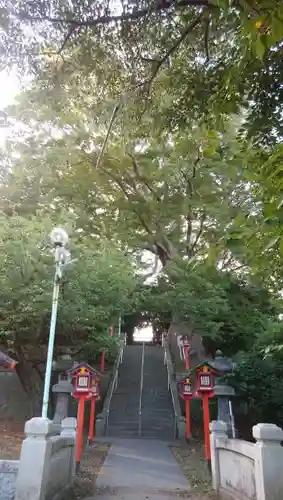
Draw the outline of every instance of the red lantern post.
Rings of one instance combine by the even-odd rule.
[[[96,401],[99,400],[100,396],[100,379],[97,373],[96,375],[93,379],[92,384],[92,388],[91,407],[90,416],[89,427],[88,444],[92,444],[93,441],[95,436],[95,420],[96,422],[95,411]]]
[[[214,385],[214,380],[213,373],[211,369],[206,363],[197,367],[197,392],[202,399],[203,411],[204,432],[205,448],[205,457],[207,461],[211,461],[210,441],[210,437],[209,426],[210,422],[209,401],[210,398],[214,397],[214,393],[213,389]]]
[[[83,449],[83,435],[84,423],[85,401],[87,401],[93,397],[92,387],[94,378],[96,373],[88,364],[83,362],[78,365],[73,369],[69,372],[73,380],[74,387],[74,391],[71,395],[78,400],[77,427],[77,436],[76,459],[76,465],[78,471]]]
[[[191,435],[191,427],[190,406],[190,401],[193,397],[192,385],[191,380],[189,377],[185,377],[180,383],[181,395],[182,398],[185,402],[186,425],[186,438],[189,439]]]
[[[183,345],[185,361],[185,369],[188,370],[189,370],[189,353],[190,345],[189,340],[187,336],[185,336],[183,340]]]
[[[103,375],[105,371],[105,351],[102,351],[101,355],[100,370]]]

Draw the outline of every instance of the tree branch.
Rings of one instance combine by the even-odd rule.
[[[77,27],[74,25],[72,25],[69,29],[58,52],[58,55],[61,55],[73,33],[74,33]]]
[[[138,165],[136,160],[134,156],[129,152],[128,151],[128,156],[131,158],[133,167],[133,170],[138,180],[144,183],[148,189],[156,199],[159,202],[161,202],[161,198],[159,196],[147,180],[147,179],[140,174]]]
[[[15,16],[19,19],[34,22],[46,22],[54,24],[67,24],[71,25],[92,27],[101,24],[108,24],[117,22],[121,22],[138,20],[145,17],[149,14],[152,14],[162,12],[172,8],[176,10],[186,7],[214,7],[216,6],[213,0],[180,0],[177,2],[169,0],[165,1],[156,2],[155,6],[150,6],[150,7],[121,14],[122,15],[106,15],[97,17],[96,19],[90,18],[84,20],[80,20],[72,18],[59,18],[48,16],[33,16],[21,11]]]
[[[152,234],[152,231],[147,223],[140,213],[135,207],[132,202],[133,202],[133,200],[131,196],[128,192],[123,183],[120,179],[107,169],[100,165],[100,170],[101,170],[113,180],[119,187],[125,196],[128,201],[132,204],[132,209],[136,214],[139,219],[142,226],[146,231],[148,234]]]
[[[204,224],[206,217],[206,215],[202,213],[200,221],[200,225],[199,230],[197,234],[194,242],[191,248],[191,253],[192,255],[196,247],[203,232]]]
[[[115,105],[115,106],[109,123],[106,135],[104,140],[95,165],[96,170],[99,166],[100,162],[105,150],[107,143],[109,137],[113,127],[115,119],[120,108],[122,104],[122,100]]]
[[[147,87],[147,92],[149,92],[151,85],[157,74],[162,66],[169,58],[178,48],[188,35],[201,21],[202,20],[203,12],[201,12],[201,14],[193,21],[189,24],[182,34],[170,48],[164,56],[156,62],[155,67],[152,73],[152,74],[147,82],[145,82],[144,87]]]
[[[208,63],[210,59],[209,42],[210,28],[211,20],[210,13],[209,15],[205,20],[205,28],[204,41],[204,45],[206,57],[206,62],[205,60],[206,65]]]
[[[187,224],[186,239],[186,248],[188,257],[192,256],[191,255],[192,249],[191,245],[192,227],[192,219],[193,219],[192,215],[191,206],[186,217]]]

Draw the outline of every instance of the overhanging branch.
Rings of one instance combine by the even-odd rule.
[[[103,172],[113,180],[119,187],[123,193],[128,202],[132,204],[132,209],[136,214],[142,226],[146,231],[148,234],[152,234],[152,232],[149,226],[143,217],[133,204],[134,199],[133,201],[132,195],[128,192],[121,179],[114,174],[112,172],[100,165],[100,170]]]
[[[164,64],[170,57],[179,47],[181,44],[196,26],[201,22],[203,14],[203,12],[201,12],[201,14],[197,16],[197,18],[188,25],[182,34],[170,48],[162,58],[156,62],[153,72],[149,79],[145,84],[145,87],[146,85],[148,92],[150,88],[152,83],[160,69]]]
[[[136,159],[132,153],[128,152],[127,155],[131,158],[132,162],[133,170],[137,179],[141,182],[145,184],[149,191],[155,198],[158,202],[161,202],[161,199],[158,194],[150,184],[145,177],[141,175],[139,169],[138,164]]]
[[[195,240],[191,248],[191,254],[192,256],[197,246],[201,236],[203,232],[205,219],[206,219],[206,215],[204,214],[202,214],[200,220],[200,225],[199,230],[195,238]]]
[[[176,2],[173,0],[163,0],[165,1],[156,2],[155,6],[151,6],[147,8],[121,14],[122,15],[107,15],[99,16],[96,18],[89,18],[82,20],[71,18],[59,18],[48,16],[33,16],[23,12],[16,14],[17,19],[35,22],[46,22],[54,24],[67,24],[77,26],[85,26],[89,27],[117,22],[121,22],[138,20],[143,18],[150,14],[161,12],[172,8],[176,10],[191,6],[192,7],[210,7],[216,6],[214,1],[208,0],[180,0]]]

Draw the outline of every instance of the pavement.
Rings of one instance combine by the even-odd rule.
[[[164,442],[154,440],[114,439],[104,463],[96,480],[96,494],[91,500],[101,499],[106,500],[127,500],[169,500],[178,498],[178,492],[185,490],[189,490],[190,486],[180,467],[170,449],[168,444]]]

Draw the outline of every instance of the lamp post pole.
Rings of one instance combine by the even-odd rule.
[[[58,305],[59,293],[59,289],[62,276],[62,266],[66,264],[67,250],[66,252],[65,246],[68,241],[68,235],[62,228],[55,228],[52,232],[50,236],[55,249],[55,271],[52,304],[52,311],[51,315],[49,337],[45,376],[42,409],[42,417],[47,417],[48,413],[48,409],[50,389],[52,368],[53,355],[55,338]]]

